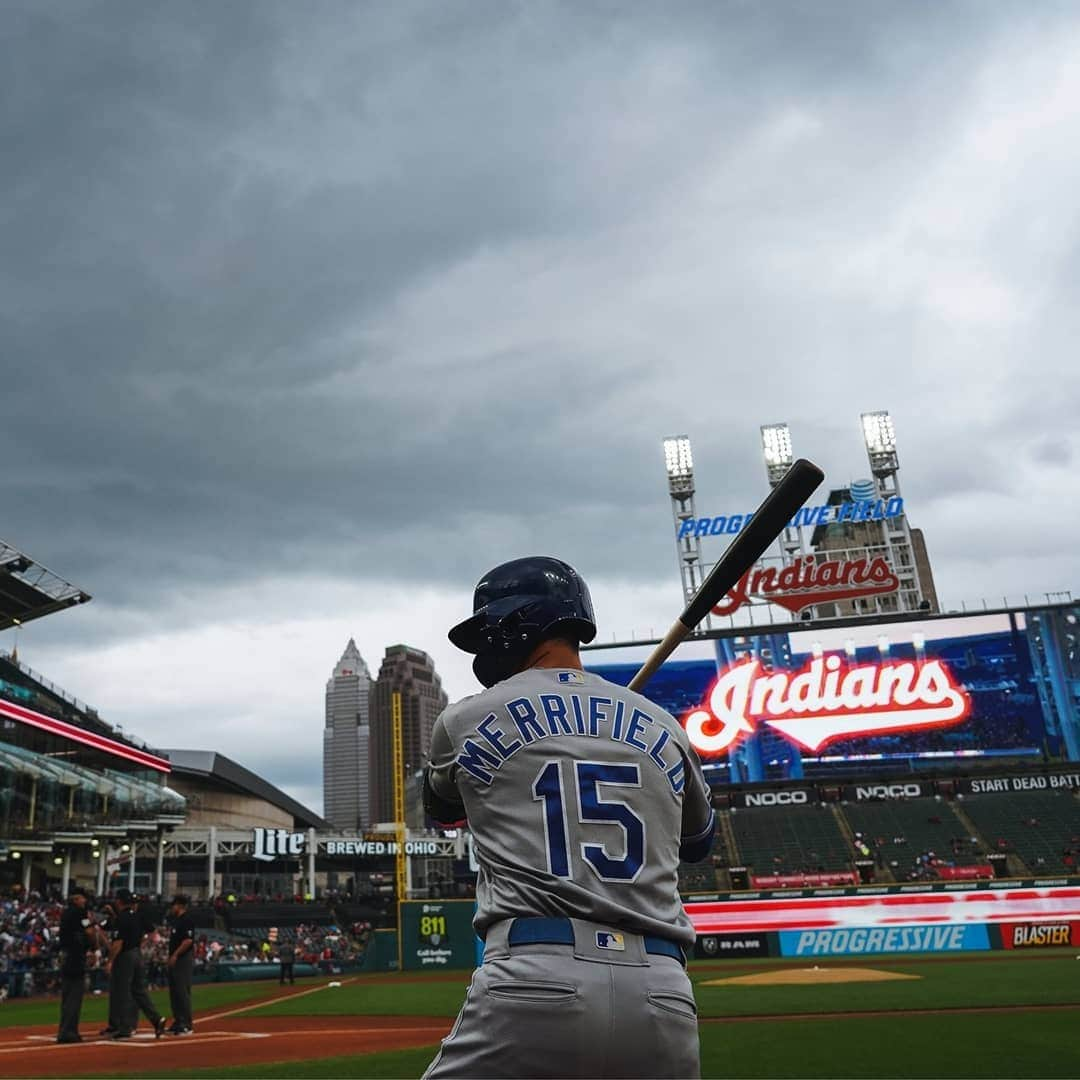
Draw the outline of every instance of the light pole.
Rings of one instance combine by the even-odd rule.
[[[675,529],[677,554],[684,597],[687,602],[695,595],[702,580],[701,546],[696,527],[697,517],[694,498],[695,488],[692,454],[689,437],[684,435],[666,437],[663,441],[664,454]]]
[[[762,447],[770,488],[775,488],[789,470],[794,460],[789,426],[785,423],[769,424],[760,427]],[[778,541],[784,565],[788,565],[799,555],[805,553],[802,526],[786,526]]]
[[[875,411],[861,414],[861,424],[869,463],[879,498],[888,504],[890,500],[900,498],[898,475],[899,465],[894,424],[888,411]],[[915,561],[911,534],[906,512],[897,516],[885,518],[881,523],[884,544],[891,564],[900,581],[901,610],[918,611],[923,598],[921,585]]]

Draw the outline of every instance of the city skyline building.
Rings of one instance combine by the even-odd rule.
[[[369,823],[369,753],[370,739],[369,716],[370,672],[354,640],[350,638],[326,685],[324,734],[323,739],[323,815],[336,829],[360,829]]]
[[[433,724],[449,701],[431,659],[427,653],[403,644],[387,647],[376,680],[372,683],[369,702],[370,742],[370,821],[374,824],[394,821],[392,698],[394,691],[402,695],[402,724],[403,760],[406,779],[422,767],[428,757]],[[407,817],[411,808],[406,807]]]

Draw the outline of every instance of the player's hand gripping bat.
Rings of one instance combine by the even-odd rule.
[[[776,539],[791,519],[824,479],[823,471],[807,459],[798,459],[762,503],[749,522],[737,535],[684,610],[629,683],[629,689],[640,691],[670,655]]]

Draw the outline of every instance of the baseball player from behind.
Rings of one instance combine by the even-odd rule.
[[[695,1002],[685,968],[685,951],[696,937],[677,892],[677,863],[702,859],[711,848],[715,819],[697,758],[678,722],[653,701],[583,670],[578,648],[596,635],[589,590],[573,568],[554,558],[530,557],[503,564],[486,574],[475,589],[474,614],[449,632],[452,643],[475,656],[472,668],[486,690],[449,707],[436,721],[424,783],[428,814],[442,823],[468,818],[478,861],[476,931],[484,941],[484,960],[473,976],[463,1008],[425,1077],[698,1077],[700,1065]]]

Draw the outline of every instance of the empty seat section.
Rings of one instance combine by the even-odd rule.
[[[1033,874],[1052,873],[1076,873],[1080,857],[1080,800],[1069,790],[1053,791],[1028,791],[966,796],[960,804],[992,850],[1015,853]]]
[[[730,811],[730,818],[742,861],[755,875],[812,873],[850,869],[853,852],[828,806],[811,805],[802,807],[770,807]]]

